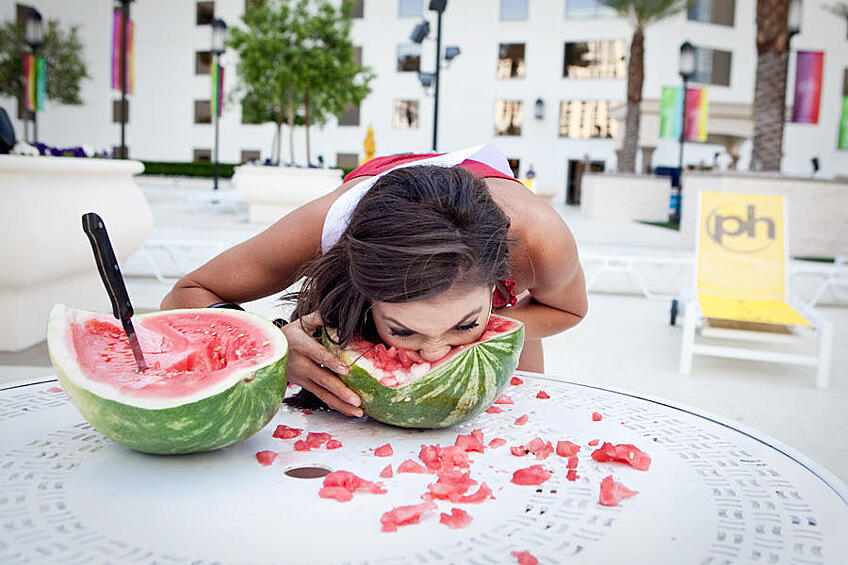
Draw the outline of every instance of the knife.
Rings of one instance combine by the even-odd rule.
[[[134,311],[112,246],[104,223],[101,217],[95,213],[87,213],[82,216],[83,229],[90,241],[99,273],[111,301],[115,318],[121,321],[137,365],[140,372],[144,372],[148,368],[143,356],[131,319]]]

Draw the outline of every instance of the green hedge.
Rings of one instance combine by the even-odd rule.
[[[195,162],[174,162],[142,161],[145,168],[143,175],[164,175],[173,176],[204,177],[213,178],[213,163],[205,161]],[[219,163],[218,170],[218,174],[219,178],[231,178],[234,172],[234,168],[239,164],[227,163]]]

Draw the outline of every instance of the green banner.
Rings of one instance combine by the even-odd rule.
[[[39,111],[43,111],[46,95],[46,66],[44,58],[38,57],[34,60],[36,61],[35,74],[35,108]]]
[[[844,95],[842,101],[842,110],[840,122],[838,144],[838,149],[843,150],[848,150],[848,95]]]
[[[662,92],[660,110],[660,127],[659,138],[679,139],[680,137],[682,122],[682,87],[664,86]]]

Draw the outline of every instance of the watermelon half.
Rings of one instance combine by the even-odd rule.
[[[506,387],[517,365],[524,340],[524,326],[521,322],[492,314],[485,332],[477,342],[455,348],[437,363],[427,363],[412,351],[388,349],[382,344],[375,344],[359,339],[352,342],[347,348],[339,351],[326,336],[324,343],[350,367],[350,373],[339,376],[346,385],[360,396],[362,409],[370,417],[382,422],[402,427],[421,428],[441,428],[450,426],[474,417],[490,406]]]
[[[265,426],[277,411],[284,396],[286,384],[287,343],[283,334],[270,322],[259,316],[241,311],[217,309],[190,309],[163,311],[133,316],[133,323],[149,369],[142,374],[138,371],[121,324],[113,316],[55,305],[50,314],[48,325],[48,350],[59,380],[73,403],[87,421],[102,434],[130,448],[147,453],[176,454],[211,450],[231,445],[250,436]]]

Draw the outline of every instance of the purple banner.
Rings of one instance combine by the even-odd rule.
[[[818,51],[798,51],[796,61],[796,71],[792,122],[797,123],[818,124],[822,84],[824,52]]]

